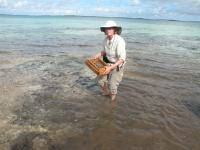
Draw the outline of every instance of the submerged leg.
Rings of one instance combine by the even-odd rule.
[[[116,96],[118,95],[115,94],[111,94],[111,101],[115,101],[116,100]]]
[[[117,69],[112,70],[111,75],[109,77],[108,83],[109,87],[111,100],[114,101],[116,100],[117,92],[120,81],[121,82],[123,75],[123,68],[118,71]]]
[[[104,76],[97,76],[97,82],[100,87],[102,95],[109,95],[109,92],[107,84],[107,75],[102,75]]]
[[[100,85],[101,90],[102,94],[102,95],[106,96],[110,94],[109,93],[108,87],[106,81],[103,86]]]

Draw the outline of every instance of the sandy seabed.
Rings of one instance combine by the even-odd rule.
[[[1,51],[0,54],[0,143],[0,150],[73,150],[77,149],[82,150],[147,150],[145,149],[158,150],[187,150],[190,146],[192,150],[198,150],[200,141],[199,112],[198,93],[189,100],[186,97],[183,102],[179,100],[180,96],[188,90],[174,84],[173,79],[178,76],[166,76],[154,73],[150,74],[141,71],[137,71],[137,67],[142,68],[146,64],[132,63],[130,57],[128,59],[132,66],[125,71],[125,76],[120,88],[118,98],[116,103],[111,103],[108,97],[101,96],[95,81],[95,76],[84,64],[84,60],[89,56],[73,56],[64,52],[41,54],[25,54],[18,52]]]

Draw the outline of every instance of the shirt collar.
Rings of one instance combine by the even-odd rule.
[[[115,33],[110,41],[107,37],[107,41],[108,43],[111,42],[111,44],[114,40],[116,36],[116,35]]]

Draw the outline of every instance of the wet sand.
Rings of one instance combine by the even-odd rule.
[[[0,51],[0,147],[1,150],[56,150],[125,150],[199,150],[200,144],[200,104],[199,100],[200,96],[199,91],[200,87],[199,78],[199,72],[189,71],[186,65],[187,73],[184,68],[176,65],[172,66],[169,57],[166,58],[169,62],[165,64],[165,58],[155,57],[155,55],[141,55],[142,51],[138,51],[136,47],[134,52],[128,51],[127,65],[124,77],[119,89],[119,94],[115,103],[110,102],[109,98],[100,95],[98,88],[95,82],[95,75],[83,64],[88,55],[78,56],[72,55],[67,52],[58,52],[42,54],[26,54],[19,52]]]

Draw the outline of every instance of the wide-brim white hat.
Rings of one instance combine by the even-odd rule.
[[[110,20],[108,21],[104,24],[104,25],[100,27],[101,32],[105,32],[106,27],[107,28],[111,28],[112,27],[116,29],[117,34],[119,34],[120,35],[122,31],[122,28],[119,26],[118,26],[116,22]]]

